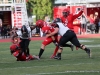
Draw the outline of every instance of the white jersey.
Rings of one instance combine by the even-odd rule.
[[[57,23],[59,27],[59,33],[58,31],[59,35],[63,36],[69,29],[69,28],[62,23],[60,22]]]
[[[16,32],[18,36],[19,37],[23,39],[27,39],[31,37],[31,31],[30,27],[27,28],[28,32],[28,37],[26,38],[22,37],[22,34],[21,30],[16,31]]]

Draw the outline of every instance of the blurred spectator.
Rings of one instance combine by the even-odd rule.
[[[89,30],[90,28],[92,35],[95,30],[95,26],[94,21],[95,21],[94,19],[94,15],[92,14],[90,14],[89,21],[90,23],[89,28]]]
[[[40,28],[38,27],[36,27],[36,34],[40,34]]]
[[[19,29],[15,26],[11,29],[10,34],[11,39],[16,33],[16,31]]]
[[[2,19],[0,17],[0,26],[2,26]]]
[[[99,28],[98,21],[99,23],[99,18],[97,13],[95,13],[94,18],[94,22],[96,29],[95,28],[95,33],[99,33]]]
[[[89,18],[90,24],[94,24],[94,15],[92,14],[91,13]]]
[[[2,38],[5,38],[3,39],[7,38],[7,27],[6,26],[2,26],[1,31]]]
[[[99,29],[99,33],[100,31],[100,18],[98,23]]]
[[[9,36],[10,37],[11,25],[7,25],[7,36]]]
[[[87,20],[85,16],[86,15],[82,15],[81,19],[82,17],[81,22],[81,34],[85,34],[86,32]]]
[[[0,24],[0,35],[1,37],[1,32],[2,26]]]
[[[36,33],[36,25],[32,25],[30,26],[31,30],[31,34],[33,37]]]

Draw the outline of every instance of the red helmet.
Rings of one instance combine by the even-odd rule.
[[[42,28],[43,27],[45,22],[43,20],[39,20],[36,22],[36,26],[40,28]]]
[[[67,8],[62,11],[64,12],[69,12],[69,9]]]
[[[15,44],[14,44],[10,46],[10,50],[13,51],[17,49],[19,47]]]
[[[62,12],[64,17],[67,17],[69,15],[70,11],[67,7],[66,9],[62,10],[64,11]]]

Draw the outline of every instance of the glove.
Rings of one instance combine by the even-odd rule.
[[[58,43],[54,40],[53,42],[55,46],[58,46]]]

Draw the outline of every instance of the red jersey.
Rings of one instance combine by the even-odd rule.
[[[70,14],[66,17],[62,16],[61,19],[64,24],[68,26],[68,28],[73,29],[71,30],[75,29],[73,27],[73,21],[80,16],[83,12],[83,11],[78,12],[80,13],[73,15],[74,14]]]
[[[48,31],[53,32],[54,30],[54,28],[49,26],[43,26],[45,27],[41,27],[43,28],[41,29],[43,33],[48,34],[50,32]]]
[[[48,32],[53,32],[54,30],[54,28],[49,26],[43,26],[45,27],[41,27],[43,28],[41,29],[43,33],[48,34],[50,33]],[[41,43],[46,46],[47,45],[53,42],[53,39],[50,37],[48,37]],[[57,43],[58,41],[58,34],[55,34],[54,37],[56,41]]]
[[[19,44],[13,44],[10,46],[11,54],[15,57],[16,57],[18,61],[24,61],[33,60],[35,58],[31,55],[29,55],[27,59],[27,56],[23,53],[25,52],[21,53],[20,54],[20,50],[19,46],[20,48]]]

